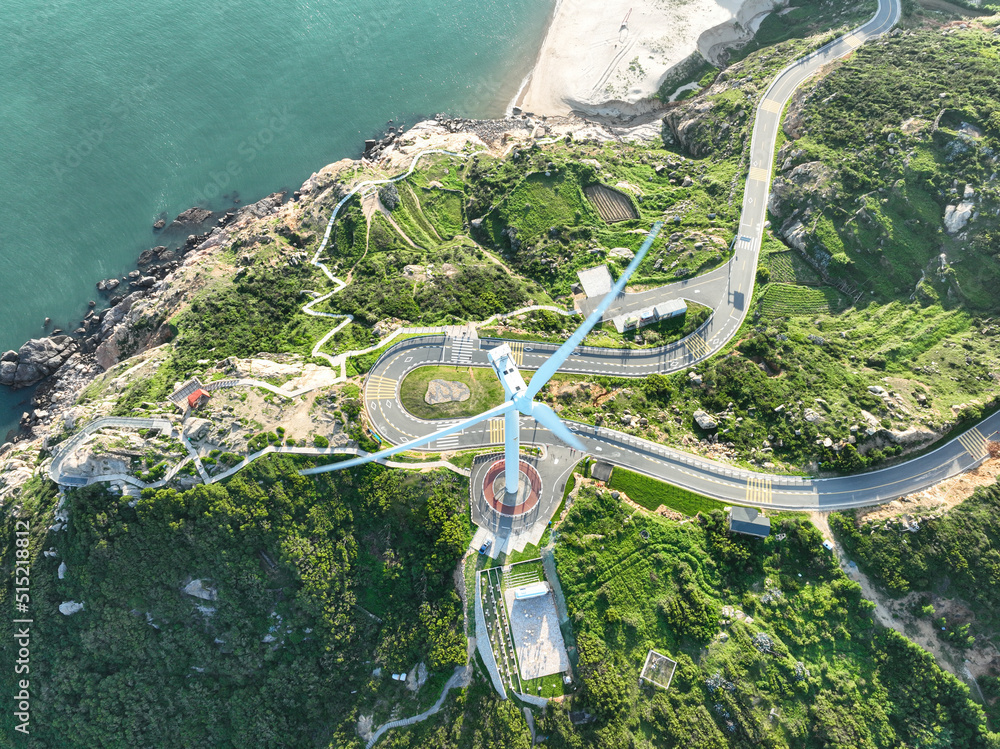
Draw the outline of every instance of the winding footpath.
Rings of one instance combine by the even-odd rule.
[[[750,165],[733,257],[728,264],[708,274],[658,289],[657,293],[692,299],[713,307],[714,313],[697,331],[679,342],[654,349],[630,350],[578,347],[559,372],[586,375],[640,376],[681,371],[717,353],[732,339],[747,315],[763,236],[776,140],[783,110],[796,89],[825,65],[856,50],[862,44],[891,30],[900,17],[900,0],[879,0],[878,11],[869,22],[785,67],[768,88],[757,106],[750,151]],[[858,475],[823,479],[758,473],[695,456],[613,430],[570,423],[592,455],[597,458],[724,501],[783,509],[835,510],[881,503],[924,489],[978,465],[987,457],[987,442],[1000,431],[1000,414],[994,414],[963,434],[932,451],[895,466]],[[416,418],[401,406],[398,386],[411,370],[429,365],[489,366],[486,351],[504,342],[498,339],[475,340],[475,347],[444,334],[405,340],[388,349],[373,367],[365,383],[366,407],[371,423],[387,443],[399,444],[433,432],[453,421],[427,421]],[[425,449],[436,451],[464,449],[497,444],[503,441],[502,420],[492,420],[428,445]],[[523,369],[536,369],[559,347],[554,344],[511,342],[517,364]],[[521,442],[535,444],[555,442],[552,434],[525,419],[521,427]],[[643,304],[642,294],[626,303]]]

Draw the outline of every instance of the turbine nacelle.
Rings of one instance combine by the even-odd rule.
[[[517,405],[519,394],[526,393],[527,386],[515,363],[509,344],[505,343],[487,352],[487,357],[504,389],[507,400],[513,400]],[[530,415],[528,411],[518,406],[519,411],[525,415]]]

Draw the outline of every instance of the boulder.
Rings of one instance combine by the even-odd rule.
[[[810,408],[806,408],[804,414],[804,418],[807,422],[811,423],[816,424],[820,423],[824,421],[824,417],[812,409]]]
[[[951,234],[955,234],[962,230],[972,217],[974,206],[973,202],[964,201],[956,205],[950,205],[946,206],[944,217],[944,222],[947,233]]]
[[[218,596],[215,589],[206,585],[204,579],[194,579],[185,586],[182,590],[186,594],[206,600],[216,600]]]
[[[195,418],[186,420],[183,427],[183,436],[193,442],[199,441],[208,436],[211,426],[211,422],[205,419]]]
[[[67,601],[60,604],[58,608],[60,613],[66,616],[72,615],[84,609],[84,602]]]
[[[60,580],[64,579],[67,570],[67,566],[65,561],[60,563],[57,571],[57,575]]]
[[[718,425],[716,420],[706,412],[702,410],[697,410],[693,415],[694,420],[701,429],[707,431],[716,429]]]
[[[154,230],[160,230],[165,227],[166,223],[164,219],[160,218],[155,221],[153,225]]]

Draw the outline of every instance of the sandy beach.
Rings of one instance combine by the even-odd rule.
[[[715,45],[747,37],[768,11],[783,3],[773,0],[559,0],[531,76],[513,104],[525,111],[545,115],[560,115],[575,111],[590,114],[641,114],[656,106],[649,99],[674,67],[697,51],[707,56]]]

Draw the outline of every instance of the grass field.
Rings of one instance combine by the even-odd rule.
[[[625,493],[631,500],[648,509],[654,511],[663,505],[687,515],[693,516],[700,512],[709,512],[716,509],[724,509],[727,505],[718,501],[628,470],[615,467],[610,484],[611,488]]]
[[[491,369],[480,367],[429,366],[416,369],[406,376],[401,384],[400,393],[403,407],[418,418],[431,419],[462,418],[475,415],[503,402],[504,396],[502,387]],[[470,398],[466,401],[429,405],[425,400],[429,382],[433,379],[440,379],[460,382],[468,386],[471,392]]]

